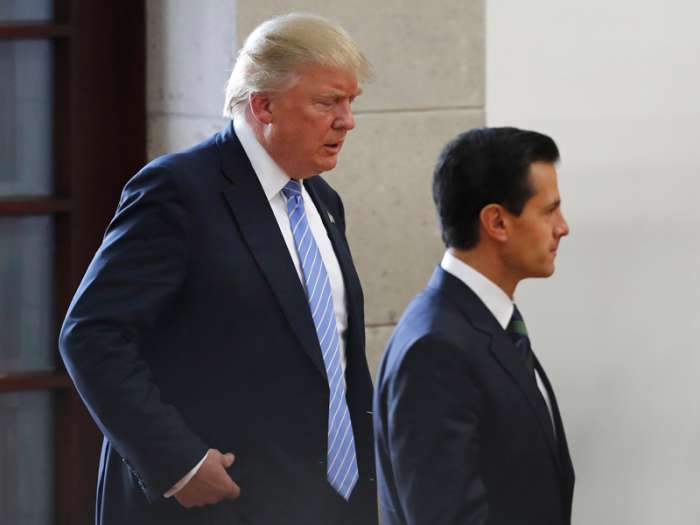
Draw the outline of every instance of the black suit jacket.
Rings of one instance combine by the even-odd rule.
[[[125,186],[118,209],[69,309],[60,338],[61,353],[78,390],[105,437],[99,471],[97,520],[101,525],[235,523],[276,524],[376,523],[376,497],[370,409],[372,388],[364,351],[363,295],[344,234],[344,213],[340,197],[318,176],[304,182],[322,218],[343,273],[349,321],[346,349],[348,397],[357,450],[360,479],[348,504],[326,482],[328,386],[318,340],[305,293],[265,194],[231,126],[187,152],[162,157],[149,164]],[[237,459],[229,471],[241,489],[241,499],[190,511],[161,496],[203,457],[208,447],[235,453]]]
[[[380,366],[374,404],[374,418],[379,494],[383,525],[411,524],[528,525],[561,525],[570,523],[574,476],[561,419],[552,388],[539,362],[536,367],[546,387],[552,404],[556,437],[547,408],[533,378],[528,373],[509,337],[478,297],[461,281],[438,267],[426,289],[414,299],[401,319],[389,343]]]

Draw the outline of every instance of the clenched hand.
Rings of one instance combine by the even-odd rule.
[[[199,507],[216,503],[224,499],[237,499],[240,495],[240,489],[227,473],[225,469],[231,466],[235,460],[234,454],[230,453],[222,454],[219,450],[209,449],[205,460],[193,478],[180,490],[174,496],[180,504],[186,508]]]

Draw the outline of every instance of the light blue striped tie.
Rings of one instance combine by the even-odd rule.
[[[340,341],[335,316],[330,282],[318,248],[309,226],[305,212],[300,183],[291,179],[282,190],[287,200],[287,210],[294,239],[304,278],[306,292],[322,353],[329,385],[329,400],[327,455],[327,477],[330,484],[344,499],[348,499],[359,477],[357,465],[355,445],[351,421],[346,399],[346,386],[341,364]]]

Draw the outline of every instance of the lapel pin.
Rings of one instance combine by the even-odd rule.
[[[328,216],[331,223],[335,224],[335,221],[333,215],[329,212],[328,211]]]

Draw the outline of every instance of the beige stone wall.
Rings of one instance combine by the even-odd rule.
[[[186,0],[148,0],[149,156],[188,146],[204,138],[223,124],[219,116],[224,84],[231,66],[234,49],[257,24],[272,16],[292,11],[316,13],[337,20],[354,36],[372,62],[376,77],[355,104],[357,127],[348,138],[337,169],[324,176],[342,194],[346,209],[349,241],[365,292],[367,351],[373,374],[387,339],[409,300],[423,287],[442,254],[430,189],[433,164],[441,147],[458,132],[484,124],[485,61],[484,36],[484,0],[446,0],[435,3],[397,0],[341,2],[334,0],[205,0],[197,3]]]
[[[225,122],[221,116],[224,94],[224,87],[234,61],[236,46],[236,2],[232,0],[148,0],[146,4],[147,20],[147,93],[148,157],[153,158],[168,152],[184,149],[201,141],[221,129]]]

